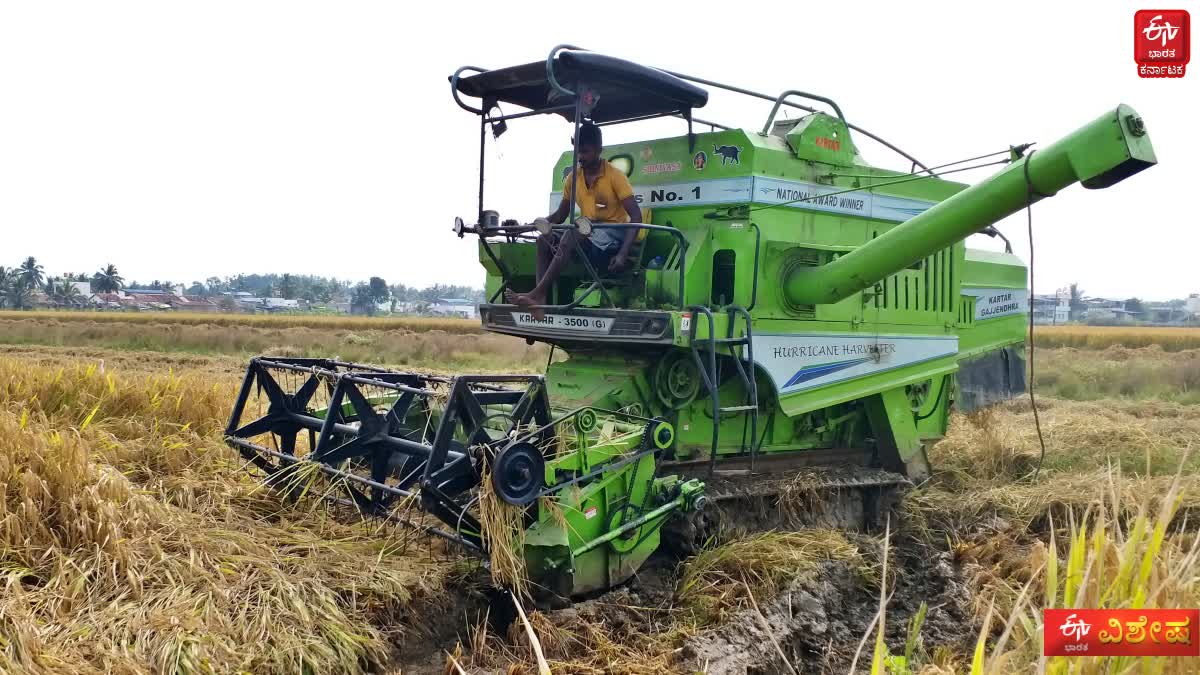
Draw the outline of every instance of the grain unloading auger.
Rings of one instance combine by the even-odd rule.
[[[485,329],[552,344],[569,356],[550,363],[545,375],[430,377],[326,360],[263,358],[253,360],[226,437],[286,491],[297,491],[296,474],[332,477],[322,494],[372,514],[401,519],[481,552],[499,541],[514,543],[536,587],[564,597],[609,587],[631,576],[664,539],[686,551],[711,534],[714,514],[732,529],[785,526],[821,519],[852,527],[868,524],[898,486],[929,471],[925,448],[944,434],[951,406],[970,410],[1025,391],[1024,334],[1028,308],[1025,266],[1014,255],[966,248],[966,237],[1078,181],[1088,188],[1107,188],[1156,162],[1142,118],[1122,104],[1048,147],[1012,147],[1002,153],[1006,168],[972,187],[953,182],[847,120],[835,101],[794,90],[774,97],[571,48],[556,48],[545,61],[490,71],[465,66],[450,78],[455,102],[480,117],[481,161],[489,127],[497,138],[510,120],[538,114],[561,114],[578,128],[583,119],[606,125],[666,116],[686,120],[685,135],[606,147],[603,156],[630,177],[646,223],[614,225],[577,220],[557,228],[635,228],[632,268],[613,275],[576,257],[538,311],[494,302],[508,289],[527,292],[535,283],[535,230],[485,210],[481,164],[478,220],[472,227],[456,220],[455,232],[477,234],[490,302],[479,307]],[[766,99],[774,105],[762,131],[745,131],[692,117],[709,95],[700,85]],[[910,173],[873,168],[858,154],[853,132],[873,138],[912,161]],[[479,505],[496,499],[520,512],[512,533],[485,532]],[[576,158],[567,151],[552,170],[552,207],[562,198],[558,187]],[[775,120],[782,105],[806,111],[799,119]],[[832,115],[801,105],[796,99],[818,100]],[[428,516],[398,515],[416,505]],[[502,114],[500,104],[527,109]],[[257,413],[249,396],[258,385]]]

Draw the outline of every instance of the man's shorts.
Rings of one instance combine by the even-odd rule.
[[[602,249],[598,247],[588,238],[582,238],[579,245],[582,252],[596,272],[602,276],[607,273],[610,262],[614,258],[620,247],[613,247],[609,249]]]

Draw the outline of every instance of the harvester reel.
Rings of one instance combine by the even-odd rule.
[[[495,492],[504,502],[516,506],[526,506],[536,500],[543,487],[545,472],[545,463],[542,454],[533,444],[526,442],[516,442],[504,448],[498,453],[493,462],[491,477],[492,485]]]
[[[392,371],[372,366],[326,359],[258,358],[251,360],[224,439],[267,476],[269,482],[290,492],[299,478],[325,476],[328,485],[302,490],[362,513],[404,523],[481,551],[483,545],[479,520],[472,511],[487,458],[504,446],[493,462],[495,488],[506,501],[526,504],[536,498],[544,479],[544,461],[537,448],[549,441],[552,427],[544,382],[539,375],[478,375],[444,378]],[[410,520],[396,512],[417,504],[441,520],[451,531]],[[248,405],[252,393],[257,390],[270,402],[267,411]],[[508,440],[531,427],[517,444]],[[307,444],[297,445],[297,435],[306,434]]]

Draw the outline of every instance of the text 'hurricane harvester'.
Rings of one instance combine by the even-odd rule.
[[[227,440],[283,488],[296,491],[297,474],[330,476],[341,492],[331,500],[453,540],[497,564],[493,548],[513,545],[535,596],[563,600],[628,580],[661,545],[689,554],[719,533],[824,523],[853,528],[875,528],[900,487],[930,473],[925,450],[945,433],[950,409],[974,410],[1025,392],[1026,266],[1013,254],[966,248],[965,238],[1077,182],[1089,188],[1106,188],[1157,162],[1143,121],[1133,109],[1120,104],[1050,146],[1009,148],[997,173],[973,186],[951,181],[848,120],[834,100],[792,89],[774,97],[569,47],[556,47],[544,61],[493,70],[465,66],[450,77],[454,102],[479,117],[480,181],[476,223],[455,222],[457,235],[476,235],[489,301],[479,308],[484,329],[552,344],[558,353],[543,375],[434,377],[330,360],[260,357],[252,362],[227,432]],[[511,121],[542,114],[562,116],[578,136],[582,124],[606,125],[678,117],[681,135],[604,147],[603,158],[629,178],[643,223],[604,223],[569,216],[562,225],[517,223],[485,209],[483,157],[489,134],[498,139]],[[538,307],[507,304],[507,292],[528,292],[537,282],[537,237],[573,231],[576,242],[603,227],[635,234],[627,267],[615,272],[592,265],[583,253],[572,258]],[[761,130],[728,127],[694,117],[712,88],[767,100],[771,110]],[[855,136],[871,137],[905,157],[911,172],[885,170],[864,163]],[[551,167],[550,207],[561,203],[563,180],[578,160],[570,149]],[[515,512],[504,533],[484,511],[489,499]],[[783,106],[804,111],[800,118],[778,119]],[[252,407],[253,389],[266,404]]]

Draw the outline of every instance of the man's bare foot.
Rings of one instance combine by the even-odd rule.
[[[509,302],[529,311],[535,320],[541,321],[544,317],[544,312],[540,306],[545,302],[544,298],[539,298],[531,294],[517,294],[511,292],[505,296]]]

